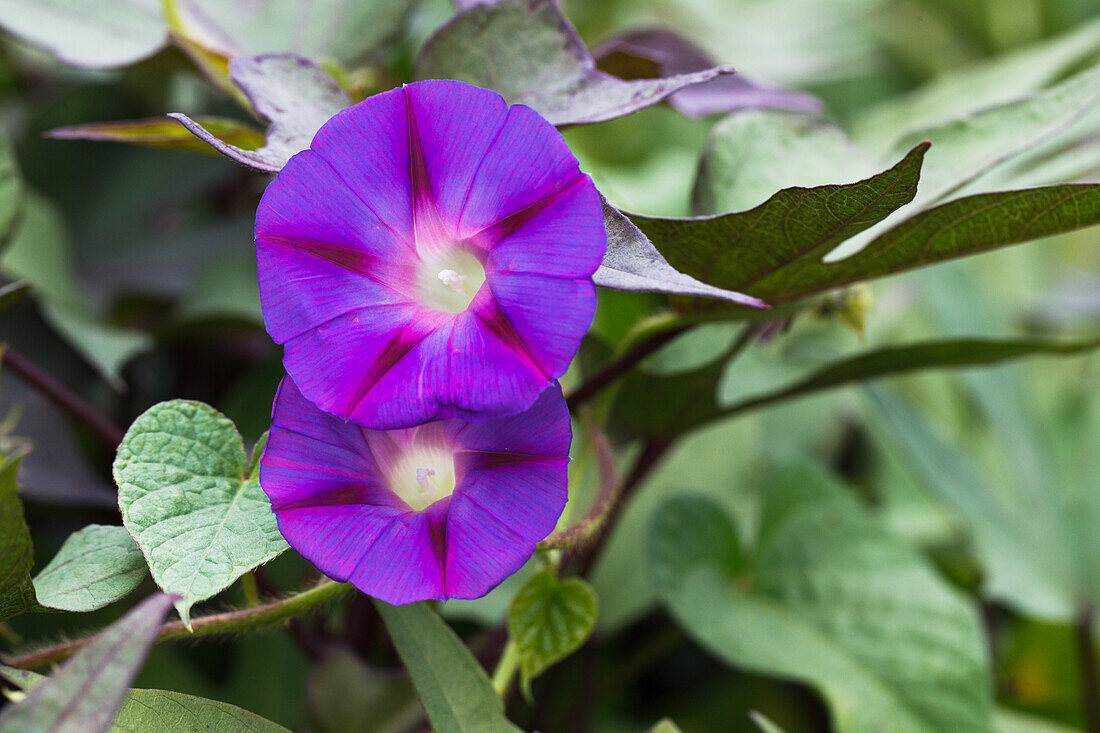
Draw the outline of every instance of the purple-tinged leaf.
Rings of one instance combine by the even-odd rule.
[[[249,167],[268,172],[278,172],[294,154],[308,147],[315,133],[330,117],[351,104],[349,95],[330,74],[308,59],[290,54],[274,54],[233,59],[230,63],[230,77],[244,92],[258,113],[269,121],[265,146],[257,150],[245,150],[222,140],[186,115],[175,113],[168,115],[178,120],[189,130],[221,153]]]
[[[491,4],[477,4],[459,13],[426,42],[417,61],[416,74],[418,79],[439,78],[457,79],[499,91],[508,102],[529,105],[554,125],[584,124],[613,119],[657,103],[681,89],[732,73],[732,68],[721,66],[663,78],[625,81],[598,70],[591,55],[554,0],[505,0]]]
[[[603,205],[608,241],[608,250],[600,267],[593,276],[593,281],[600,287],[639,292],[656,292],[723,299],[738,304],[766,309],[767,304],[756,298],[733,291],[713,287],[680,272],[671,266],[652,244],[627,217],[604,200]]]
[[[658,77],[664,78],[703,71],[719,65],[708,53],[684,37],[665,29],[650,29],[630,32],[607,40],[592,52],[599,69],[625,80]],[[808,94],[776,88],[753,82],[739,74],[732,76],[724,76],[677,91],[667,99],[668,103],[683,114],[693,117],[751,109],[777,109],[818,113],[823,106],[820,100]]]
[[[158,594],[141,603],[120,620],[101,633],[94,641],[68,661],[49,679],[36,685],[22,701],[5,709],[0,715],[0,731],[50,731],[54,733],[101,733],[110,727],[149,651],[156,639],[165,616],[175,599],[167,594]]]
[[[162,118],[151,118],[116,122],[92,123],[54,129],[46,133],[47,137],[58,139],[75,139],[117,142],[195,152],[216,154],[215,150],[176,123]],[[193,122],[226,144],[246,150],[254,150],[264,145],[264,133],[248,124],[231,119],[218,117],[198,117]]]

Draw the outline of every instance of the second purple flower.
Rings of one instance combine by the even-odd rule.
[[[311,148],[296,155],[267,189],[257,213],[256,234],[260,288],[266,326],[274,339],[285,346],[284,365],[303,394],[324,410],[373,429],[403,428],[450,416],[477,419],[522,412],[565,372],[593,318],[597,298],[591,277],[605,255],[606,237],[598,194],[555,128],[525,106],[508,106],[497,93],[454,81],[426,81],[379,94],[334,116],[315,136]]]

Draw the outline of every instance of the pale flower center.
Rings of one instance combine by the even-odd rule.
[[[455,474],[453,454],[449,451],[438,447],[412,448],[394,464],[387,476],[390,489],[415,511],[422,511],[432,504],[451,495],[455,489]]]
[[[418,286],[421,303],[434,310],[454,314],[465,312],[486,279],[485,270],[479,259],[463,247],[457,246],[445,250],[433,252],[422,258],[418,279]]]

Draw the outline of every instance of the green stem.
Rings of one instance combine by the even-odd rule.
[[[256,607],[195,618],[190,632],[180,620],[164,624],[157,639],[158,643],[175,640],[234,633],[275,624],[339,596],[351,588],[350,584],[327,580],[314,587],[283,599]],[[65,659],[95,640],[97,636],[92,636],[57,645],[5,662],[8,666],[24,669],[36,669]]]
[[[492,678],[492,684],[494,689],[500,697],[504,698],[519,667],[520,660],[518,648],[514,641],[509,640],[503,651]]]
[[[260,603],[259,593],[255,576],[254,571],[247,571],[240,579],[242,591],[245,601],[246,606],[250,608],[258,607]]]

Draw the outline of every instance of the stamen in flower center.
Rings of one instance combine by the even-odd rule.
[[[422,447],[412,448],[394,464],[389,473],[388,482],[390,489],[415,511],[422,511],[432,504],[451,495],[455,488],[454,460],[451,451],[438,447]]]
[[[418,282],[420,296],[424,305],[441,312],[457,314],[467,309],[486,279],[485,270],[480,260],[471,252],[460,246],[455,246],[450,248],[432,252],[423,257]]]

